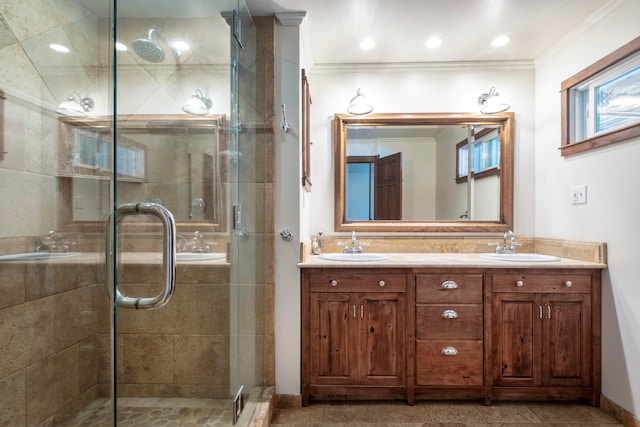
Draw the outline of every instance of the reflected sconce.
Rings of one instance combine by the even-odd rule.
[[[58,105],[56,112],[62,115],[73,117],[86,117],[88,112],[94,108],[95,104],[94,100],[88,97],[82,98],[78,92],[73,92],[67,99]]]
[[[502,112],[508,110],[510,106],[499,94],[495,88],[496,87],[491,87],[488,93],[484,93],[480,95],[478,99],[478,103],[480,107],[480,112],[484,114],[492,114]]]
[[[205,115],[209,113],[209,110],[212,106],[212,101],[207,97],[198,89],[197,89],[190,99],[182,106],[182,109],[185,113],[193,115]]]
[[[373,111],[373,107],[367,103],[362,92],[358,87],[356,96],[351,99],[350,104],[347,110],[350,114],[357,115],[364,115],[369,113]]]

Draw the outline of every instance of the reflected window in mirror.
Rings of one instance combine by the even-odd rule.
[[[513,146],[513,113],[501,113],[497,115],[477,115],[469,113],[406,113],[363,116],[336,114],[334,118],[336,156],[335,231],[505,231],[512,224]],[[461,140],[467,141],[471,129],[476,129],[477,133],[465,157],[470,161],[465,165],[460,165]],[[462,182],[456,182],[456,175],[466,175]],[[471,164],[472,174],[467,173]]]
[[[472,149],[469,153],[469,144],[467,139],[460,141],[456,146],[456,182],[459,183],[467,182],[469,175],[476,179],[495,175],[499,175],[500,161],[500,141],[499,128],[484,128],[474,135],[472,144],[471,145]],[[471,163],[471,168],[468,167]]]

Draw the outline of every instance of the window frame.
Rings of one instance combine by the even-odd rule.
[[[572,90],[584,85],[589,81],[607,73],[614,67],[631,56],[640,52],[640,36],[567,79],[561,83],[561,143],[560,152],[562,156],[566,156],[579,153],[636,137],[640,136],[640,121],[597,134],[578,141],[571,141],[572,132],[576,118],[576,109],[572,99]]]
[[[467,138],[456,144],[456,183],[458,184],[467,182],[469,174],[474,179],[480,179],[486,177],[500,174],[500,160],[501,152],[498,153],[498,160],[497,164],[489,167],[484,167],[481,171],[477,172],[473,170],[472,165],[467,165],[467,173],[463,175],[460,174],[460,153],[463,147],[467,146],[469,148],[473,149],[468,142]],[[479,141],[482,142],[483,148],[483,154],[486,143],[496,138],[500,138],[499,128],[486,128],[474,135],[474,140],[471,145],[475,144]],[[488,138],[494,132],[498,134],[494,137]]]

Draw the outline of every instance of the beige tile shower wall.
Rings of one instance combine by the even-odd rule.
[[[204,398],[229,397],[229,356],[230,336],[229,319],[230,295],[228,266],[178,266],[176,274],[176,290],[171,303],[159,310],[138,311],[133,309],[119,309],[117,317],[118,337],[118,361],[117,370],[119,395],[126,397],[193,397]],[[122,292],[129,296],[142,296],[155,295],[159,290],[162,273],[159,265],[141,265],[123,264],[120,269],[119,286]],[[109,339],[109,312],[101,312],[99,338],[104,352],[101,356],[99,379],[103,389],[108,385],[110,364],[108,359]]]
[[[0,360],[0,425],[37,425],[44,422],[54,424],[70,416],[98,395],[97,378],[97,295],[102,292],[102,285],[98,284],[96,266],[89,265],[26,263],[2,264],[0,271],[0,292],[2,296],[0,307],[0,342],[2,346],[2,356]]]

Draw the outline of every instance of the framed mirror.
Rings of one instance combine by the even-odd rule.
[[[337,113],[334,117],[335,177],[335,231],[396,232],[502,232],[513,228],[514,112],[486,115],[467,113],[390,113],[361,116]]]
[[[162,204],[171,211],[180,230],[187,231],[194,229],[223,230],[225,162],[220,161],[220,154],[225,146],[224,135],[225,115],[194,116],[172,115],[132,115],[118,118],[118,202],[153,202]],[[60,229],[80,228],[87,229],[99,225],[109,211],[108,201],[111,189],[112,163],[112,117],[98,117],[76,118],[60,117],[60,147],[58,173],[58,183],[62,195],[58,210]]]

